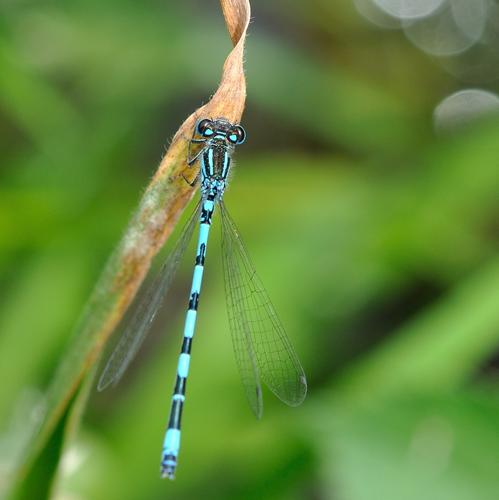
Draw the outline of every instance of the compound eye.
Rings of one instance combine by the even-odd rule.
[[[246,133],[243,127],[239,125],[238,125],[234,127],[227,133],[227,137],[230,142],[234,144],[241,144],[245,141],[246,135]]]
[[[203,119],[198,123],[197,128],[197,132],[204,137],[209,137],[213,135],[214,133],[213,124],[211,120],[207,119]]]

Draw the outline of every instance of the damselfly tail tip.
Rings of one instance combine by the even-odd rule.
[[[161,467],[161,478],[165,479],[166,478],[171,479],[169,480],[174,480],[175,476],[175,468],[171,466]]]
[[[170,480],[174,480],[175,478],[175,474],[173,469],[168,468],[167,470],[163,469],[161,472],[161,478],[164,479],[166,478]]]
[[[176,465],[171,459],[171,457],[163,457],[160,474],[161,474],[161,478],[167,478],[171,480],[175,479],[175,475]]]

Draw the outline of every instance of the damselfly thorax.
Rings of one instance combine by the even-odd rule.
[[[235,146],[243,143],[246,135],[244,129],[239,125],[234,125],[221,117],[214,120],[202,119],[197,125],[190,143],[189,156],[189,164],[193,165],[196,160],[200,160],[201,195],[204,199],[210,197],[215,200],[219,200],[223,196],[227,183],[231,165],[231,156]]]

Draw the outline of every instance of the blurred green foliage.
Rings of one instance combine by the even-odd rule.
[[[158,462],[179,343],[191,258],[186,264],[153,333],[121,384],[115,390],[97,394],[93,387],[78,435],[66,448],[52,493],[54,498],[94,499],[211,498],[307,498],[349,500],[495,500],[499,490],[499,409],[497,363],[499,340],[499,196],[499,122],[482,123],[447,137],[434,137],[431,114],[438,101],[461,85],[409,44],[399,32],[378,30],[360,17],[348,0],[255,2],[247,53],[248,101],[244,123],[249,133],[249,143],[238,151],[237,173],[226,197],[261,275],[302,358],[311,389],[303,407],[287,409],[266,393],[264,420],[256,422],[247,408],[231,352],[216,241],[211,248],[189,385],[179,471],[175,483],[158,480]],[[114,0],[30,1],[0,3],[0,274],[0,488],[5,491],[18,454],[43,407],[43,393],[65,351],[73,325],[171,136],[181,121],[214,91],[230,44],[217,3]],[[24,494],[42,498],[51,470],[48,449],[41,465],[26,481]]]

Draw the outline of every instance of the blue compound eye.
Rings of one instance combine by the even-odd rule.
[[[197,128],[197,132],[201,135],[205,137],[209,137],[213,135],[214,133],[213,124],[211,120],[207,119],[203,119],[198,123]]]
[[[246,133],[243,127],[239,125],[238,125],[234,127],[227,133],[227,138],[231,143],[236,144],[241,144],[245,141],[246,135]]]

